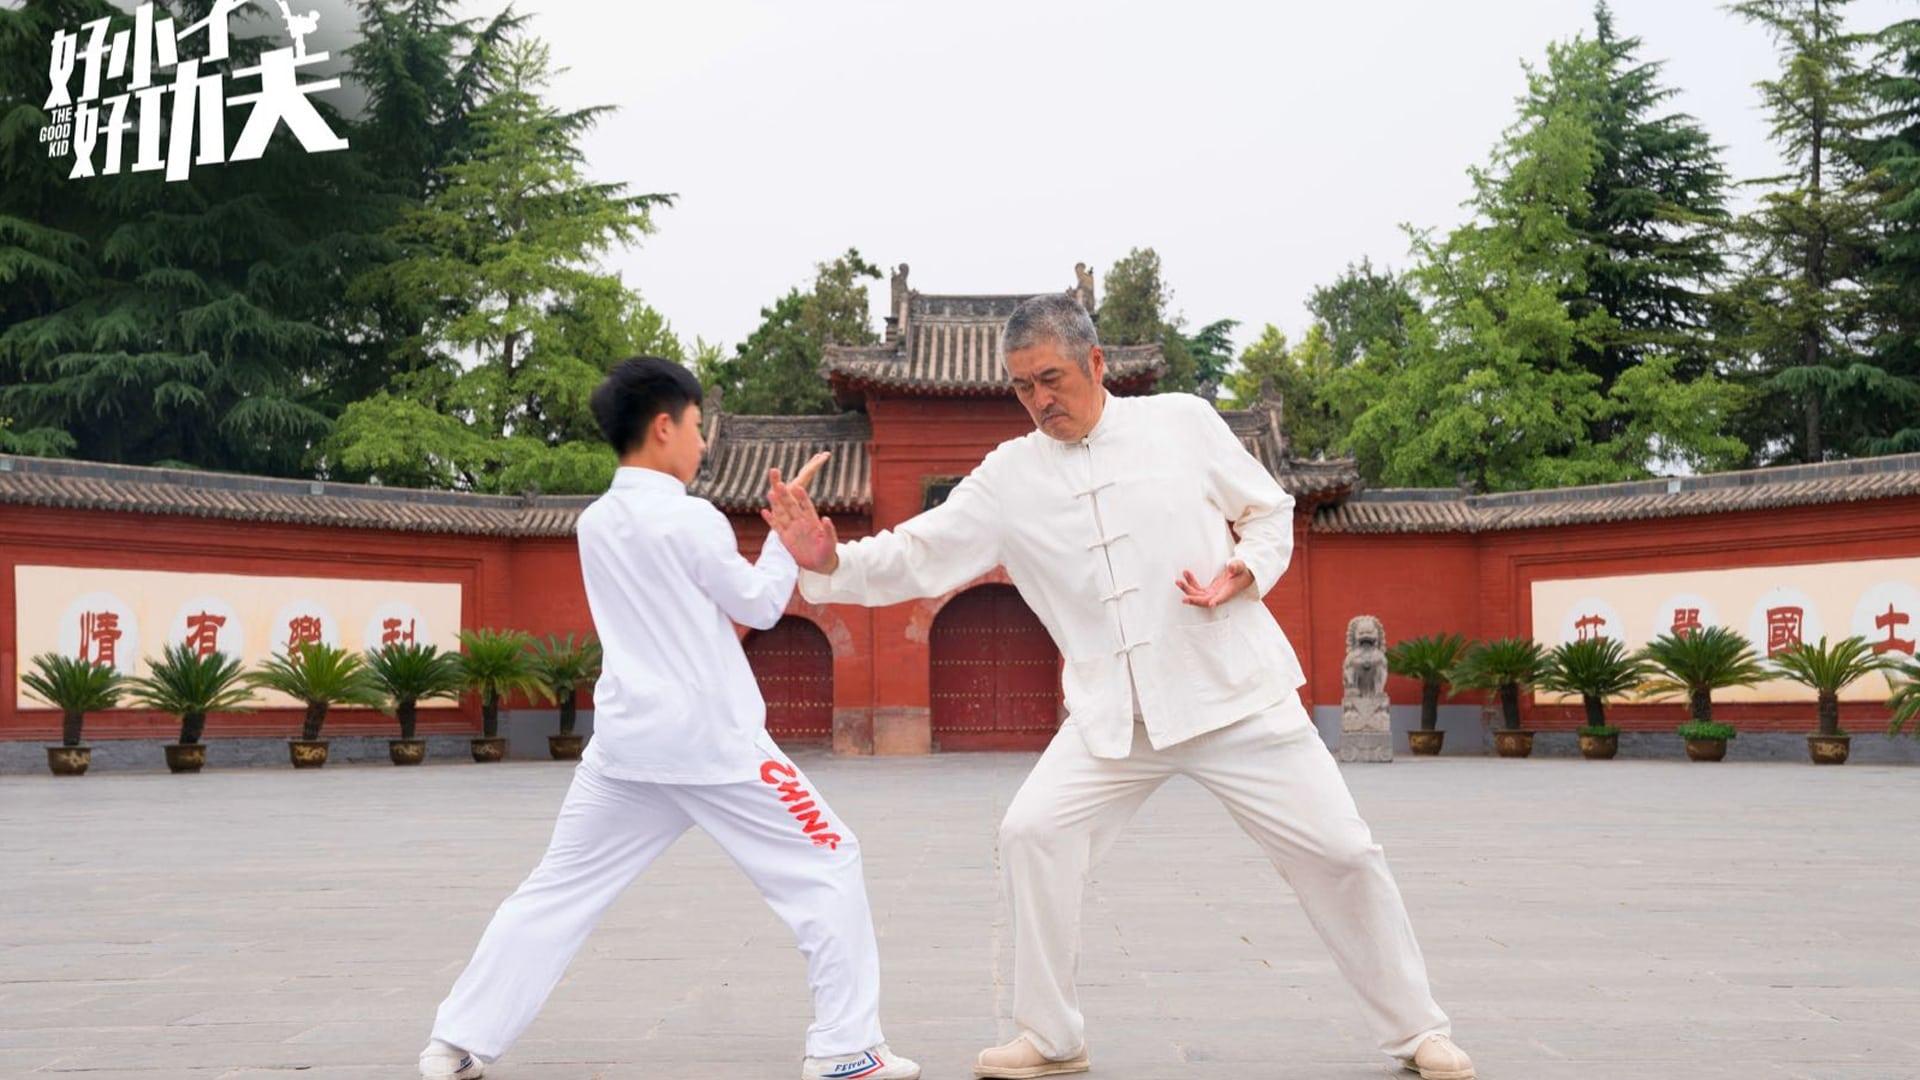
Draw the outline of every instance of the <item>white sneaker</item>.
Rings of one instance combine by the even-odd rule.
[[[803,1062],[802,1080],[920,1080],[921,1067],[909,1059],[895,1055],[885,1043],[860,1053],[826,1058],[807,1057]]]
[[[421,1053],[419,1060],[420,1074],[423,1080],[477,1080],[484,1076],[484,1064],[478,1056],[438,1040],[432,1040]]]

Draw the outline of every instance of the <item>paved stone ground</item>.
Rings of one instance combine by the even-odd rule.
[[[1486,1077],[1496,1080],[1863,1079],[1920,1078],[1920,769],[1461,759],[1348,767],[1348,777],[1405,890],[1441,998]],[[494,908],[537,859],[570,771],[551,764],[224,770],[201,775],[0,776],[0,1076],[406,1078],[433,1011]],[[1177,780],[1152,799],[1090,888],[1081,979],[1098,1078],[1357,1078],[1384,1076],[1349,998],[1289,892],[1203,791]],[[524,1041],[489,1074],[502,1080],[792,1078],[807,1014],[802,965],[784,930],[715,847],[697,833],[680,842],[611,912]],[[929,1079],[968,1076],[972,1051],[1007,1032],[1009,954],[994,872],[993,828],[1032,758],[1015,754],[900,760],[801,759],[863,841],[883,950],[886,1024],[893,1044],[924,1061]]]

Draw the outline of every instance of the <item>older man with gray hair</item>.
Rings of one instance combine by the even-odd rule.
[[[1293,500],[1239,442],[1209,403],[1184,393],[1121,399],[1104,389],[1105,360],[1089,315],[1064,293],[1030,298],[1013,313],[1003,335],[1004,361],[1014,391],[1038,430],[1000,445],[937,507],[875,536],[840,544],[830,521],[817,517],[802,488],[776,488],[771,512],[801,569],[800,589],[810,602],[884,605],[948,593],[1001,565],[1063,654],[1067,719],[1013,800],[1001,827],[1000,844],[1015,925],[1013,1041],[981,1052],[974,1075],[1009,1080],[1087,1071],[1089,1059],[1075,984],[1084,879],[1148,796],[1173,775],[1188,775],[1216,796],[1290,883],[1361,1005],[1382,1050],[1427,1080],[1469,1080],[1476,1074],[1429,989],[1425,967],[1396,883],[1296,692],[1305,680],[1292,647],[1260,597],[1274,586],[1291,559]]]

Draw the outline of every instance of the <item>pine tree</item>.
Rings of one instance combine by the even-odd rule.
[[[1571,363],[1600,377],[1600,391],[1609,393],[1623,374],[1656,352],[1674,356],[1678,373],[1686,379],[1715,370],[1709,327],[1715,312],[1714,294],[1724,267],[1724,233],[1731,221],[1725,207],[1727,178],[1717,150],[1703,128],[1689,115],[1665,111],[1677,90],[1659,83],[1662,63],[1639,61],[1640,38],[1619,36],[1605,0],[1594,8],[1594,38],[1550,47],[1546,69],[1533,83],[1522,114],[1539,116],[1563,103],[1581,111],[1593,132],[1596,154],[1584,206],[1570,222],[1584,244],[1582,289],[1566,299],[1575,318],[1600,310],[1612,320],[1607,332],[1575,346]],[[1623,431],[1626,419],[1617,415],[1599,423],[1592,437],[1603,440]]]
[[[1898,389],[1862,403],[1857,452],[1876,454],[1920,451],[1920,411],[1909,388],[1920,382],[1920,20],[1906,19],[1891,24],[1875,35],[1876,59],[1868,78],[1867,93],[1872,115],[1868,132],[1844,149],[1867,171],[1878,205],[1873,258],[1867,277],[1873,325],[1870,362],[1888,375],[1888,385]]]
[[[17,165],[47,92],[45,52],[53,28],[71,28],[102,10],[94,4],[38,3],[4,16],[8,49],[42,50],[36,60],[5,65],[3,153],[22,183],[6,185],[8,235],[39,258],[34,293],[10,309],[0,336],[0,406],[17,446],[28,431],[39,448],[110,461],[177,464],[288,475],[299,472],[306,453],[328,426],[326,375],[341,345],[344,280],[369,253],[370,211],[358,196],[368,182],[358,157],[350,152],[308,154],[283,130],[259,160],[195,169],[185,181],[167,182],[159,172],[130,172],[71,181],[51,163]],[[257,63],[263,39],[234,38],[228,71]],[[183,26],[212,7],[201,0],[158,6]],[[204,55],[206,41],[183,43],[182,60]],[[337,132],[343,122],[316,99],[315,105]]]
[[[603,107],[561,112],[540,96],[552,73],[547,46],[534,38],[518,34],[484,51],[492,93],[472,114],[473,138],[469,158],[446,168],[444,182],[390,231],[406,256],[369,274],[360,287],[369,295],[426,297],[433,303],[414,352],[422,360],[394,379],[387,396],[349,405],[325,454],[330,471],[389,480],[396,462],[380,418],[416,407],[457,419],[485,442],[454,438],[445,423],[426,429],[446,435],[429,456],[448,465],[415,475],[488,490],[592,491],[610,479],[614,462],[595,444],[587,400],[609,365],[628,354],[645,310],[618,278],[603,271],[595,261],[615,243],[632,241],[652,231],[651,210],[671,202],[670,195],[629,195],[624,184],[591,182],[583,176],[578,137],[606,113]]]
[[[1868,109],[1858,55],[1861,38],[1845,29],[1841,13],[1847,0],[1743,0],[1733,10],[1771,32],[1781,53],[1780,76],[1760,83],[1776,143],[1785,153],[1791,171],[1762,181],[1773,186],[1739,225],[1749,265],[1734,290],[1743,347],[1751,357],[1751,377],[1761,396],[1743,420],[1744,433],[1762,460],[1816,461],[1865,449],[1875,415],[1889,400],[1910,411],[1920,400],[1915,384],[1880,366],[1869,351],[1871,332],[1868,292],[1861,285],[1870,269],[1874,210],[1869,180],[1852,156],[1839,151],[1863,136]]]
[[[1315,287],[1307,305],[1330,350],[1334,367],[1346,367],[1371,357],[1392,356],[1406,344],[1406,321],[1419,308],[1402,277],[1391,270],[1376,271],[1369,259],[1363,258],[1358,264],[1350,264],[1331,284]]]

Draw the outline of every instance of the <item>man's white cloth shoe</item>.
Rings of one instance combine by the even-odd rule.
[[[432,1040],[422,1052],[419,1059],[420,1073],[423,1080],[477,1080],[484,1076],[484,1064],[477,1056],[438,1040]]]
[[[1025,1032],[1008,1043],[982,1051],[977,1058],[974,1075],[985,1080],[1028,1080],[1041,1077],[1087,1072],[1090,1068],[1090,1062],[1084,1046],[1071,1057],[1064,1059],[1051,1059],[1045,1056]]]
[[[860,1053],[823,1058],[808,1057],[803,1062],[802,1080],[920,1080],[921,1067],[911,1060],[894,1054],[885,1043]]]
[[[1452,1042],[1447,1035],[1438,1034],[1428,1037],[1417,1049],[1414,1057],[1403,1062],[1407,1071],[1416,1072],[1424,1080],[1475,1080],[1477,1074],[1469,1056]]]

